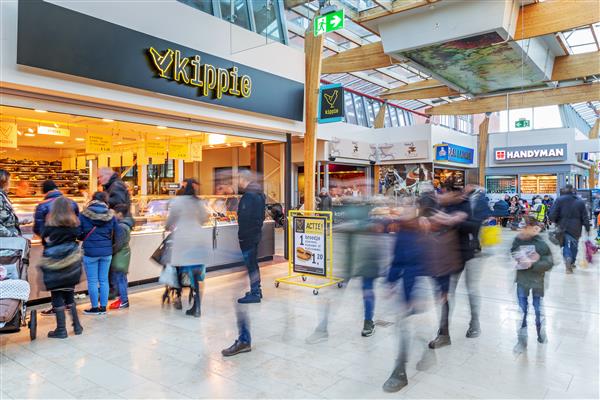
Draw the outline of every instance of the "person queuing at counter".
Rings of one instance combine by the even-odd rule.
[[[550,221],[557,223],[557,228],[560,232],[560,237],[559,241],[561,246],[567,274],[572,274],[575,267],[575,262],[577,258],[578,244],[584,226],[589,237],[590,227],[589,215],[584,201],[577,197],[572,185],[568,184],[561,191],[561,195],[556,201],[550,211],[549,215]]]
[[[119,176],[119,174],[108,167],[99,168],[98,175],[98,182],[103,186],[103,191],[107,193],[108,197],[108,205],[110,209],[114,209],[115,206],[119,204],[124,204],[129,208],[131,205],[131,197],[128,189],[126,185]]]
[[[54,202],[59,198],[64,197],[62,192],[58,188],[55,182],[51,180],[45,180],[42,185],[42,192],[44,195],[44,200],[36,206],[34,214],[34,221],[33,232],[42,239],[42,244],[44,244],[44,239],[42,232],[44,231],[46,219]],[[68,200],[75,215],[79,216],[79,207],[75,201],[68,199]],[[41,312],[41,316],[51,316],[55,314],[54,306]],[[69,307],[71,303],[67,303],[67,307]]]
[[[79,283],[82,271],[81,262],[81,252],[77,240],[79,232],[80,221],[74,211],[71,200],[59,195],[52,203],[43,229],[40,234],[44,248],[40,264],[46,289],[50,291],[51,295],[52,308],[55,315],[57,324],[55,330],[48,332],[48,338],[59,338],[63,339],[68,337],[66,326],[65,310],[70,310],[75,335],[81,335],[83,330],[78,317],[74,296],[75,285]]]
[[[91,304],[91,308],[84,310],[84,314],[97,315],[106,313],[109,293],[109,272],[113,251],[113,238],[116,243],[122,242],[122,233],[113,211],[108,208],[108,201],[109,197],[106,192],[95,192],[88,206],[80,213],[81,228],[79,238],[83,241],[84,265],[87,277],[87,285]]]
[[[239,185],[243,192],[238,207],[238,236],[240,247],[249,276],[251,289],[241,298],[237,300],[236,311],[236,316],[239,334],[238,339],[228,348],[222,350],[222,355],[226,357],[251,351],[251,337],[247,310],[240,304],[261,303],[262,294],[259,267],[257,259],[258,247],[262,234],[262,228],[265,216],[266,197],[252,172],[245,170],[240,172],[239,179]]]
[[[134,225],[134,221],[130,214],[129,208],[124,204],[117,204],[114,209],[122,233],[121,242],[115,243],[114,248],[115,252],[111,260],[110,273],[115,284],[118,290],[119,298],[109,305],[109,309],[113,310],[129,308],[128,287],[127,273],[128,273],[131,255],[130,243],[130,234]]]
[[[7,193],[10,183],[10,173],[4,169],[0,169],[0,237],[16,237],[21,235],[21,230],[20,230],[18,217],[15,213]]]
[[[185,179],[182,189],[170,204],[166,225],[166,229],[172,232],[170,264],[176,268],[179,281],[185,276],[189,277],[190,287],[193,292],[193,304],[186,314],[195,317],[201,317],[201,284],[204,280],[206,272],[206,265],[209,259],[210,251],[210,244],[201,242],[203,225],[207,223],[209,216],[203,201],[199,199],[197,195],[199,184],[195,179]],[[179,304],[182,292],[178,291]]]

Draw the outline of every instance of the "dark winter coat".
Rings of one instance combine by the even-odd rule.
[[[44,241],[44,247],[43,254],[40,260],[40,265],[46,290],[73,290],[76,284],[78,284],[81,278],[82,268],[82,255],[81,250],[77,242],[79,231],[78,227],[62,227],[46,226],[41,234]]]
[[[576,195],[569,193],[570,194],[561,195],[555,202],[550,210],[549,217],[551,221],[557,223],[564,231],[568,233],[576,239],[580,238],[583,226],[589,233],[590,227],[589,214],[586,208],[584,201],[576,197]]]
[[[81,213],[79,217],[81,223],[79,239],[83,241],[83,247],[84,255],[90,257],[98,257],[111,256],[113,253],[113,243],[119,243],[121,240],[122,233],[112,210],[109,210],[105,203],[97,201],[92,201]]]
[[[44,199],[41,203],[36,206],[34,217],[34,223],[33,230],[35,234],[41,237],[44,230],[45,220],[51,209],[51,207],[54,201],[55,200],[64,194],[58,190],[52,190],[46,194]],[[76,215],[79,215],[79,208],[76,202],[71,200],[72,208]]]
[[[117,272],[128,273],[131,255],[130,244],[130,234],[135,221],[130,217],[126,217],[118,222],[122,234],[120,237],[120,242],[115,244],[115,248],[116,252],[113,256],[111,262],[111,270]]]
[[[532,264],[531,268],[523,270],[517,270],[516,277],[516,283],[526,289],[535,289],[543,294],[545,272],[549,271],[554,265],[552,254],[550,248],[542,238],[538,234],[532,238],[528,239],[517,236],[513,241],[511,249],[511,253],[518,251],[520,246],[527,245],[533,245],[540,258],[537,262]]]
[[[125,204],[129,209],[131,205],[131,200],[129,192],[127,187],[123,181],[119,177],[117,173],[114,173],[106,185],[103,185],[104,191],[108,193],[109,198],[108,202],[109,204],[109,208],[112,209],[119,204]]]
[[[241,249],[246,250],[259,243],[261,239],[262,228],[265,217],[265,210],[266,198],[259,184],[252,181],[246,188],[244,193],[241,198],[238,207],[238,237]]]
[[[492,215],[496,217],[508,217],[509,215],[509,203],[504,200],[500,200],[495,203],[493,207],[493,211]]]
[[[462,258],[463,266],[468,261],[474,257],[474,252],[473,239],[475,238],[480,227],[480,222],[474,219],[472,215],[470,203],[468,199],[463,199],[461,202],[447,206],[444,210],[446,213],[451,214],[454,212],[462,212],[467,214],[467,219],[460,223],[455,227],[457,233],[460,252]]]
[[[480,224],[491,216],[491,211],[489,205],[489,200],[483,191],[478,191],[473,193],[471,197],[471,201],[472,215],[474,220],[479,222]]]
[[[331,211],[332,209],[332,199],[330,195],[328,194],[319,194],[319,199],[318,210],[323,211]]]

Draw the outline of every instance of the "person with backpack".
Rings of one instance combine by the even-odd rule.
[[[516,278],[518,303],[523,315],[522,321],[518,333],[518,342],[515,348],[515,352],[522,352],[527,345],[527,327],[528,299],[531,292],[535,316],[537,339],[538,343],[546,343],[547,339],[542,318],[542,299],[544,295],[544,285],[545,273],[552,268],[554,263],[551,251],[549,247],[540,235],[541,229],[538,222],[535,218],[528,217],[524,228],[513,241],[511,248],[511,253],[516,262]]]
[[[61,195],[53,202],[49,212],[41,235],[44,247],[42,256],[40,260],[40,265],[46,290],[50,290],[52,305],[57,323],[56,329],[48,333],[48,338],[67,338],[65,311],[67,307],[70,311],[75,335],[79,335],[84,331],[78,318],[74,295],[75,285],[80,281],[82,269],[81,264],[82,260],[81,251],[77,239],[79,232],[80,221],[73,210],[71,201]]]
[[[110,273],[118,289],[119,298],[109,305],[109,309],[113,310],[129,308],[128,287],[127,275],[128,273],[131,255],[130,245],[129,244],[131,231],[134,225],[134,221],[129,212],[129,207],[125,204],[117,204],[114,209],[117,220],[122,233],[121,242],[115,244],[114,253],[111,260]]]
[[[560,238],[559,239],[562,250],[567,274],[572,274],[577,256],[578,245],[584,226],[589,236],[590,228],[589,214],[584,201],[577,197],[571,184],[567,184],[561,192],[561,196],[556,201],[552,207],[549,214],[550,220],[556,223]]]
[[[84,314],[93,315],[105,314],[109,295],[109,273],[113,252],[113,243],[118,243],[122,241],[122,233],[113,210],[108,209],[108,195],[104,192],[97,192],[92,195],[92,199],[86,208],[81,212],[79,217],[81,225],[79,239],[83,241],[84,265],[86,271],[88,291],[92,308],[84,310]]]

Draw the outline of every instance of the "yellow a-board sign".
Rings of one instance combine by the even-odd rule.
[[[107,153],[112,151],[112,135],[101,134],[95,133],[88,133],[86,139],[86,153],[92,153],[96,154]]]
[[[180,143],[170,143],[169,145],[169,149],[168,154],[170,159],[180,159],[187,160],[189,157],[189,145],[186,143],[178,144]]]

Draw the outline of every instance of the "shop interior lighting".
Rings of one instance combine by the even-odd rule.
[[[55,128],[59,128],[59,125],[57,123],[53,123],[53,125]]]
[[[155,127],[157,127],[157,129],[167,129],[167,127],[165,126],[160,125]]]
[[[27,133],[23,136],[30,137],[35,137],[35,134],[31,133]]]
[[[106,118],[103,118],[102,121],[105,122],[110,123],[114,122],[114,120]]]
[[[78,137],[74,139],[76,140],[74,141],[78,141],[81,142],[85,141],[85,138]]]
[[[242,142],[242,147],[245,148],[248,146],[247,142],[243,141],[245,142]]]
[[[223,144],[226,142],[226,138],[224,135],[218,134],[209,134],[208,139],[208,144],[212,145],[216,145]]]
[[[34,132],[32,128],[29,128],[27,129],[29,133],[33,133]]]
[[[19,130],[17,130],[17,133],[20,137],[22,134],[23,133]]]
[[[231,143],[227,143],[227,145],[226,143],[227,147],[231,147]]]
[[[45,113],[48,111],[40,109],[36,109],[33,111],[40,113]]]
[[[56,141],[53,143],[60,145],[64,144],[64,142],[62,141]]]

